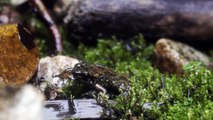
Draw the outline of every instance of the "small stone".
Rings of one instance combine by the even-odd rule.
[[[0,91],[0,120],[42,120],[43,118],[43,114],[42,107],[43,109],[44,96],[39,92],[33,86],[29,85],[26,85],[22,87],[6,86],[1,86]]]
[[[71,68],[73,68],[76,63],[79,63],[79,60],[66,56],[59,55],[57,56],[51,57],[47,57],[40,59],[38,67],[38,70],[36,80],[36,85],[38,85],[41,90],[41,91],[46,93],[47,99],[55,99],[57,95],[56,96],[57,89],[61,89],[66,83],[66,81],[64,80],[60,80],[60,78],[59,77],[55,77],[53,76],[58,75],[61,73],[66,69]],[[43,83],[44,82],[46,83]]]
[[[202,62],[206,65],[210,64],[209,63],[209,57],[192,47],[188,45],[178,42],[168,39],[163,38],[163,39],[158,40],[155,47],[155,51],[154,49],[156,60],[155,58],[155,63],[154,63],[161,71],[169,73],[183,74],[183,66],[187,64],[190,61],[198,61]]]

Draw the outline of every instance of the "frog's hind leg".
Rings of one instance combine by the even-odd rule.
[[[104,107],[106,106],[108,99],[109,98],[106,93],[107,93],[107,91],[104,87],[99,84],[95,84],[95,88],[99,90],[100,90],[100,91],[96,97],[96,100],[98,104]]]
[[[109,96],[105,93],[107,92],[99,92],[97,96],[96,95],[96,100],[98,105],[102,106],[103,110],[100,118],[109,118],[110,117],[111,118],[113,116],[114,112],[110,105],[109,100],[108,102],[109,98]]]
[[[99,90],[101,90],[105,95],[107,92],[107,91],[104,87],[99,84],[95,84],[95,87]]]

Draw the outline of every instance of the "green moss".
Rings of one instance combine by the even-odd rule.
[[[78,50],[79,54],[81,54],[81,59],[82,59],[89,63],[98,64],[114,67],[116,64],[122,64],[122,62],[125,62],[137,59],[139,60],[139,58],[143,60],[144,59],[150,59],[150,55],[152,54],[153,50],[153,46],[151,45],[147,46],[144,40],[142,35],[140,35],[131,40],[126,43],[123,42],[118,40],[115,38],[105,40],[103,39],[98,40],[98,42],[97,47],[93,48],[85,47],[82,43],[82,46],[81,44]]]
[[[153,68],[150,61],[151,56],[153,52],[153,45],[147,45],[143,38],[141,34],[134,39],[128,42],[128,46],[126,43],[119,41],[114,38],[110,40],[99,40],[96,48],[89,48],[82,45],[79,48],[79,52],[82,54],[81,59],[89,63],[95,64],[99,64],[107,66],[114,68],[117,72],[121,74],[125,74],[129,76],[131,80],[131,88],[128,97],[118,96],[116,99],[117,104],[114,106],[115,110],[119,113],[119,117],[126,119],[131,116],[136,116],[137,118],[156,119],[212,119],[213,103],[212,104],[213,96],[212,97],[213,89],[213,70],[208,69],[198,62],[192,62],[184,67],[185,72],[184,76],[167,75],[160,73],[157,69]],[[144,110],[143,106],[145,102],[149,102],[153,103],[151,110],[145,109]],[[156,107],[159,102],[163,103],[160,107]]]

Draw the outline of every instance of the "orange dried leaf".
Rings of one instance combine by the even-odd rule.
[[[7,25],[0,25],[0,84],[21,85],[27,82],[34,74],[37,68],[38,62],[38,51],[30,36],[31,36],[30,32],[28,31],[24,28],[17,24],[9,24]]]

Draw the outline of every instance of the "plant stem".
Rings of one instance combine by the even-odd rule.
[[[62,40],[62,39],[61,35],[57,26],[48,12],[46,8],[41,0],[30,0],[30,3],[36,12],[37,13],[40,15],[42,20],[48,28],[51,34],[52,39],[54,40],[55,44],[56,51],[60,53],[61,52],[63,51]]]

